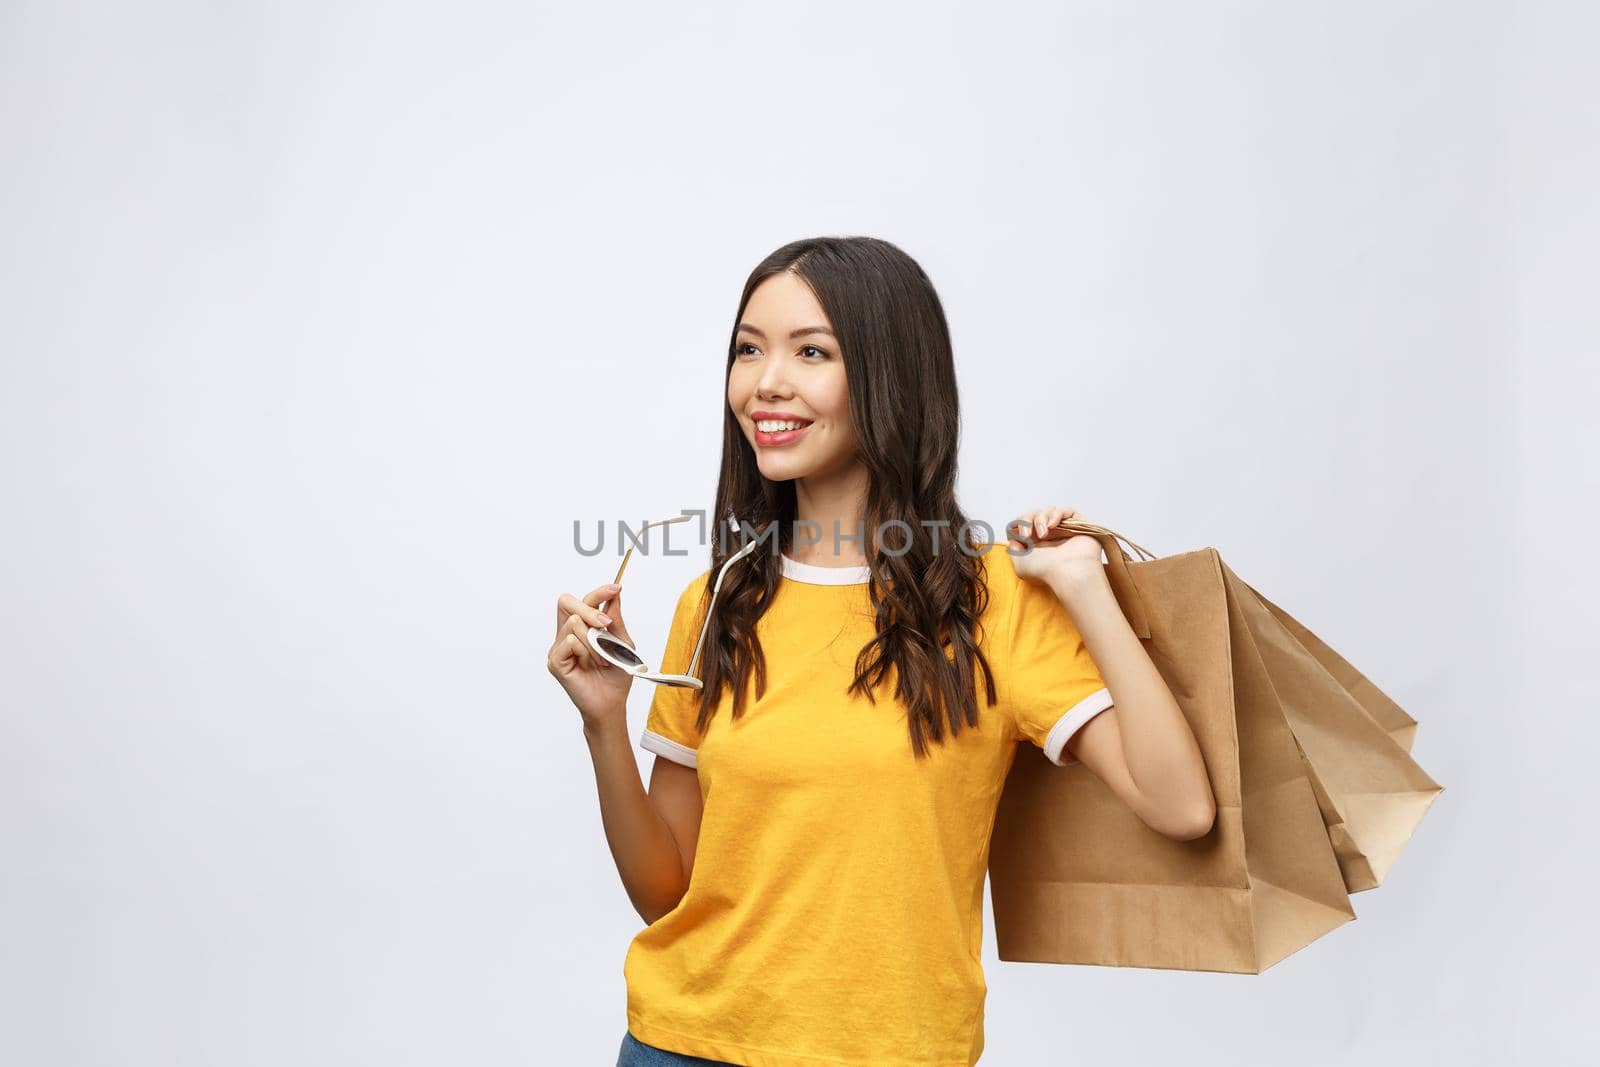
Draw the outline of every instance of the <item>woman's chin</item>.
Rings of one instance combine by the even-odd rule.
[[[787,481],[805,477],[809,472],[810,464],[796,462],[788,457],[766,456],[758,456],[758,469],[763,477],[770,481]]]
[[[815,457],[797,453],[780,448],[774,449],[757,449],[757,465],[762,476],[771,481],[786,481],[809,477],[820,471],[822,465],[818,463]]]

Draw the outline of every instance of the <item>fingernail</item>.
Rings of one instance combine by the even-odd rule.
[[[621,588],[620,584],[614,583],[610,583],[605,587],[611,591],[617,591]]]
[[[609,625],[612,621],[610,616],[602,612],[596,614],[602,625]]]

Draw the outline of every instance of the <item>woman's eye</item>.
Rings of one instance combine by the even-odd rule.
[[[819,358],[824,359],[831,358],[829,352],[812,345],[806,345],[801,350],[802,354],[806,354],[813,358]],[[735,345],[735,353],[736,357],[759,354],[754,345],[747,342]]]

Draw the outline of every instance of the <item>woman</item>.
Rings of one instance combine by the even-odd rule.
[[[1037,507],[1009,526],[1003,544],[977,538],[955,499],[959,407],[950,337],[938,295],[920,267],[893,244],[870,238],[817,238],[781,247],[754,271],[744,289],[729,350],[722,464],[713,516],[769,543],[730,564],[714,600],[698,665],[703,689],[657,685],[639,744],[656,755],[645,794],[627,736],[625,701],[633,676],[598,657],[583,636],[595,625],[630,643],[615,584],[560,598],[549,667],[579,709],[595,767],[604,828],[628,895],[646,923],[624,958],[628,1021],[618,1065],[724,1063],[784,1067],[920,1064],[971,1067],[983,1051],[982,888],[998,799],[1019,740],[1036,745],[1057,764],[1083,763],[1159,833],[1186,840],[1209,833],[1216,809],[1200,752],[1180,709],[1114,601],[1094,539],[1051,531],[1073,508]],[[709,566],[679,596],[661,669],[686,672],[708,606],[710,579],[741,543],[715,536]]]

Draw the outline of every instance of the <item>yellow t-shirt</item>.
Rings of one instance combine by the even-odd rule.
[[[1064,766],[1066,741],[1091,717],[1111,706],[1110,693],[1063,605],[1046,585],[1019,578],[1002,541],[984,552],[990,600],[976,635],[994,673],[999,704],[988,706],[982,671],[975,671],[980,725],[933,744],[922,762],[912,752],[904,705],[894,699],[891,670],[875,703],[847,694],[857,654],[875,631],[865,568],[826,568],[783,557],[780,589],[757,624],[769,671],[766,693],[757,701],[752,677],[744,713],[734,722],[727,691],[702,738],[693,730],[698,690],[657,686],[639,744],[649,752],[697,768],[704,808],[693,871],[682,901],[635,936],[624,959],[628,1028],[639,1040],[671,1051],[755,1067],[971,1067],[983,1049],[982,903],[990,837],[1002,787],[1022,737]],[[662,669],[684,671],[699,629],[703,572],[679,596]]]

